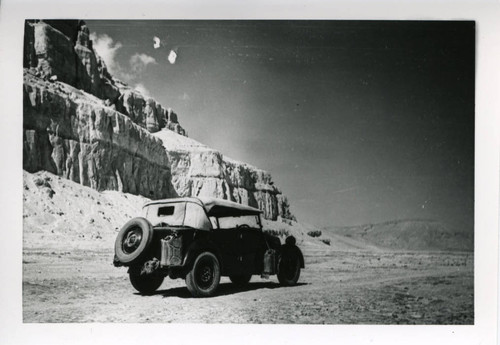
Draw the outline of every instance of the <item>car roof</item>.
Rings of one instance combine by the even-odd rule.
[[[165,203],[190,202],[196,203],[204,207],[209,217],[210,216],[220,217],[227,216],[256,215],[257,215],[263,212],[259,209],[237,203],[229,200],[207,197],[186,197],[182,198],[174,198],[151,201],[145,204],[144,207],[154,204]]]

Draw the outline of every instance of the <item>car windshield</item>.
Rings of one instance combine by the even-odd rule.
[[[226,229],[235,228],[243,226],[247,226],[253,228],[260,229],[260,223],[257,215],[245,215],[242,216],[218,217],[218,224],[220,229]],[[212,219],[212,225],[214,222]]]
[[[184,202],[178,202],[154,204],[147,205],[143,210],[143,215],[155,226],[190,227],[203,230],[210,230],[212,227],[210,222],[203,208],[195,203],[182,201]]]

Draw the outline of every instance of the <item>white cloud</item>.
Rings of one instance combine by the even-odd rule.
[[[142,94],[143,96],[150,97],[151,95],[149,91],[142,83],[139,83],[134,86],[134,89]]]
[[[177,53],[173,50],[171,50],[168,56],[168,60],[171,64],[175,64],[177,56]]]
[[[149,64],[157,64],[156,60],[152,57],[146,54],[140,53],[142,54],[136,53],[130,58],[129,62],[131,69],[132,73],[136,74],[136,75],[140,76],[145,69]]]
[[[117,52],[122,46],[121,42],[116,42],[109,36],[105,34],[101,35],[97,35],[94,31],[90,36],[90,37],[93,42],[93,46],[95,50],[98,54],[104,61],[110,73],[114,74],[118,74],[120,70],[120,66],[115,59]]]
[[[146,97],[151,97],[150,92],[141,81],[143,72],[144,72],[148,65],[158,64],[155,58],[143,53],[136,53],[129,58],[129,67],[125,68],[120,65],[116,58],[119,51],[123,46],[121,42],[114,41],[111,37],[105,34],[98,35],[94,32],[89,36],[93,42],[93,46],[98,55],[103,59],[110,73],[114,76],[131,85],[135,85],[132,87]]]
[[[141,78],[142,74],[148,65],[153,64],[157,64],[156,60],[152,57],[146,54],[141,53],[137,53],[131,56],[129,60],[130,68],[122,68],[116,59],[117,53],[123,46],[121,42],[114,41],[111,37],[106,34],[98,35],[94,32],[89,36],[93,42],[93,46],[98,55],[103,59],[110,73],[118,78],[127,82],[131,82]]]
[[[132,65],[137,64],[141,64],[145,66],[146,66],[149,64],[157,64],[156,60],[152,57],[146,54],[141,53],[143,54],[135,53],[130,59],[130,64]]]

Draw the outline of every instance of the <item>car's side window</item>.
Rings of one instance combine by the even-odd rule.
[[[259,229],[260,227],[257,217],[259,216],[251,215],[246,216],[234,216],[220,217],[218,218],[219,226],[222,229],[239,228],[237,227],[246,226],[244,227]]]
[[[165,207],[160,207],[158,208],[158,212],[157,216],[159,217],[170,216],[174,214],[175,207],[173,206],[163,206]]]

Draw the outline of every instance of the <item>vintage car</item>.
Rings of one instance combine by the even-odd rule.
[[[280,239],[262,231],[261,210],[233,202],[214,198],[176,198],[148,202],[144,205],[142,217],[135,218],[126,223],[118,233],[115,243],[114,266],[127,266],[130,280],[134,288],[144,294],[150,294],[160,287],[165,277],[185,279],[188,289],[194,297],[212,296],[216,292],[221,276],[228,276],[233,284],[242,285],[248,283],[253,275],[260,275],[265,278],[276,273],[280,284],[287,286],[295,285],[299,279],[301,268],[305,268],[302,251],[297,247],[293,236],[289,236],[282,245]]]

